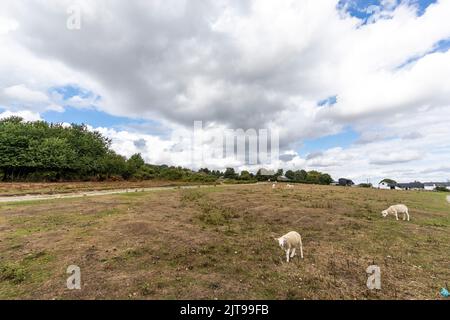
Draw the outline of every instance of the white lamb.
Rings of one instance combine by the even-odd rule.
[[[404,213],[403,214],[403,220],[405,220],[407,219],[408,222],[410,219],[410,218],[407,206],[406,206],[402,204],[399,204],[391,206],[388,209],[384,210],[381,212],[383,217],[385,217],[389,214],[391,214],[395,215],[396,219],[397,221],[398,219],[398,214]]]
[[[300,234],[294,231],[292,231],[288,233],[279,238],[275,238],[278,242],[281,248],[285,250],[286,252],[286,261],[289,262],[289,258],[290,258],[294,257],[296,249],[299,248],[300,250],[300,255],[303,260],[303,255],[302,240]]]
[[[274,184],[276,183],[272,184],[272,189],[275,189],[276,188],[276,184]]]

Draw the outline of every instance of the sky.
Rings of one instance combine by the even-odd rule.
[[[29,121],[40,120],[64,123],[84,123],[112,139],[112,149],[125,156],[140,152],[148,163],[178,165],[195,169],[206,166],[212,169],[234,168],[256,172],[261,165],[248,163],[248,157],[218,156],[208,158],[203,162],[193,161],[191,149],[194,121],[202,121],[204,129],[202,152],[209,154],[222,149],[211,141],[227,129],[266,129],[279,135],[279,159],[263,166],[270,168],[317,170],[330,173],[334,179],[345,177],[356,181],[377,183],[385,177],[400,181],[446,181],[450,178],[450,0],[445,0],[253,0],[219,0],[215,1],[185,0],[124,1],[116,0],[39,0],[31,2],[24,0],[3,0],[0,4],[0,118],[18,115]],[[77,21],[80,17],[79,28],[68,28],[68,21]]]

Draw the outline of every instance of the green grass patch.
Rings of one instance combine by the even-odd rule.
[[[14,263],[5,263],[0,265],[0,281],[6,281],[10,282],[14,284],[18,284],[24,281],[25,281],[27,272],[26,271],[21,265]]]
[[[208,225],[220,226],[225,225],[230,223],[232,219],[240,218],[240,215],[236,212],[230,208],[223,207],[208,201],[198,203],[201,212],[198,218],[203,222]]]

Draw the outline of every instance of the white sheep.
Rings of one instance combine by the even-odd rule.
[[[404,213],[403,214],[403,220],[405,220],[407,219],[408,222],[410,219],[410,218],[407,206],[402,204],[396,204],[398,205],[393,205],[388,208],[389,209],[384,210],[381,212],[383,217],[385,217],[389,214],[391,214],[395,215],[397,221],[398,219],[398,214]]]
[[[272,189],[275,189],[276,187],[276,183],[273,183],[272,185]]]
[[[294,257],[296,249],[299,248],[301,257],[303,260],[303,255],[302,240],[300,234],[294,231],[291,231],[279,238],[275,238],[275,239],[279,244],[282,249],[286,251],[286,261],[289,262],[289,258],[290,258]]]
[[[294,188],[294,186],[290,184],[286,184],[288,185],[285,187],[290,188]]]

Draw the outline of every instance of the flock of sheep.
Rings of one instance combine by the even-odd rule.
[[[289,259],[295,256],[296,249],[299,249],[301,258],[303,259],[303,251],[302,240],[301,235],[295,231],[291,231],[286,234],[274,240],[278,241],[279,245],[286,253],[286,261],[289,262]],[[398,215],[403,213],[403,220],[408,220],[409,222],[410,218],[407,206],[403,204],[396,204],[398,205],[393,205],[386,209],[381,212],[382,216],[385,217],[390,214],[395,216],[397,221],[399,220]],[[293,185],[287,183],[286,188],[290,189],[294,187]],[[276,189],[277,185],[276,183],[272,184],[272,189]]]

